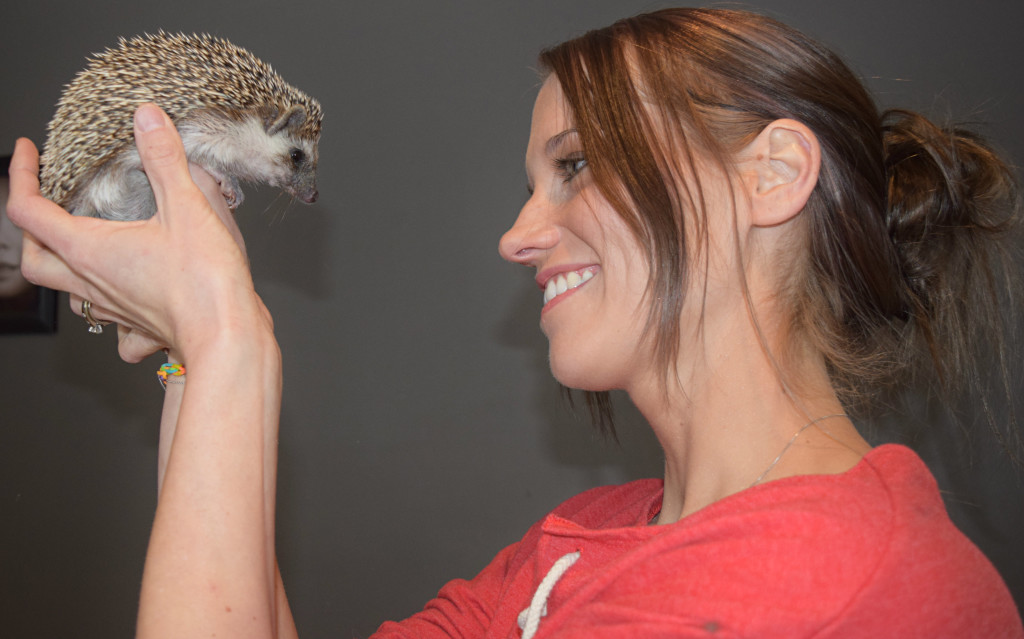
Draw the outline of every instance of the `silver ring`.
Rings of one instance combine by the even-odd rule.
[[[89,325],[88,332],[92,334],[102,334],[104,324],[110,322],[98,322],[93,316],[91,312],[92,303],[88,300],[83,300],[81,310],[82,315]]]

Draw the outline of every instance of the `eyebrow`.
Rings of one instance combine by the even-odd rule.
[[[548,155],[554,154],[569,136],[579,134],[575,128],[570,128],[559,133],[549,139],[544,147]]]

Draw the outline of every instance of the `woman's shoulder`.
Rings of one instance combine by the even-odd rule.
[[[866,583],[889,570],[910,579],[913,574],[962,580],[966,573],[988,572],[991,566],[984,556],[950,520],[935,479],[918,455],[905,446],[889,444],[872,449],[856,466],[841,474],[795,476],[760,485],[719,501],[681,521],[677,535],[688,536],[709,534],[724,540],[732,539],[754,551],[780,543],[779,537],[797,541],[800,553],[780,559],[780,567],[797,562],[831,574],[833,580],[841,576]]]
[[[793,476],[759,485],[720,501],[695,515],[695,519],[720,516],[724,514],[792,518],[808,518],[825,527],[836,526],[848,532],[857,531],[856,537],[862,539],[868,537],[875,543],[912,528],[922,526],[930,530],[951,527],[936,481],[921,458],[912,450],[902,445],[887,444],[872,449],[854,466],[845,472],[834,474]],[[860,524],[851,529],[850,524]]]
[[[887,631],[896,636],[922,636],[921,614],[908,615],[907,610],[927,611],[933,636],[1022,637],[1024,633],[1013,599],[996,569],[986,557],[950,520],[935,479],[923,461],[910,449],[897,445],[886,445],[873,450],[854,470],[851,483],[878,504],[874,507],[861,501],[865,513],[887,513],[887,521],[878,540],[883,542],[875,570],[857,591],[843,620],[844,625],[878,623],[879,611],[888,611]]]
[[[910,448],[887,444],[869,452],[859,464],[843,474],[794,477],[766,483],[725,499],[680,521],[669,533],[652,542],[651,565],[685,567],[689,579],[701,574],[703,589],[700,595],[716,602],[744,601],[748,620],[760,616],[807,629],[847,636],[868,636],[867,629],[881,636],[994,636],[1021,637],[1020,622],[1011,596],[990,561],[950,522],[934,478],[922,460]]]

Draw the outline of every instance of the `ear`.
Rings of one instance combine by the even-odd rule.
[[[744,180],[751,203],[751,221],[753,225],[765,227],[779,225],[791,219],[803,210],[817,182],[820,166],[820,147],[817,138],[809,128],[796,120],[780,119],[769,124],[741,154],[743,171],[748,179]]]
[[[304,107],[300,105],[293,105],[280,114],[267,128],[267,134],[271,136],[276,134],[285,129],[294,129],[301,125],[307,119],[307,113]]]

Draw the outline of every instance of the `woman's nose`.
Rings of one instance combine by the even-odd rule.
[[[539,256],[556,246],[559,240],[559,231],[551,216],[545,212],[545,208],[534,202],[535,198],[531,198],[523,207],[515,223],[502,237],[499,243],[499,252],[505,260],[526,265],[533,265]]]

